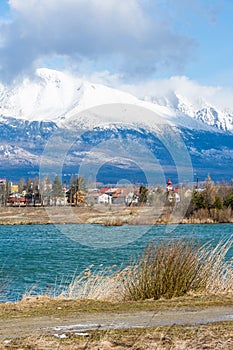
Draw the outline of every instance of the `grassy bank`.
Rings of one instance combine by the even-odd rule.
[[[222,295],[208,295],[198,294],[168,299],[153,300],[118,302],[94,300],[70,300],[59,298],[50,298],[45,296],[41,296],[24,298],[20,301],[15,303],[10,302],[2,304],[0,304],[0,319],[18,318],[20,317],[51,316],[58,317],[68,315],[75,313],[99,313],[104,312],[108,313],[117,312],[144,311],[148,310],[161,311],[169,309],[188,309],[192,308],[197,310],[200,309],[212,307],[233,306],[233,294],[225,294],[223,299]]]

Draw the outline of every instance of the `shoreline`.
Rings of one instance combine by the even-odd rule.
[[[170,222],[164,223],[146,224],[141,224],[125,223],[121,225],[104,225],[101,223],[86,223],[66,222],[62,223],[52,222],[43,223],[39,222],[16,222],[12,223],[10,222],[4,223],[0,222],[0,226],[26,226],[39,225],[43,226],[58,225],[92,225],[111,226],[116,226],[114,227],[121,226],[155,226],[176,225],[222,225],[226,224],[225,225],[229,224],[229,225],[233,224],[233,222],[213,222],[205,221],[199,222]]]
[[[223,221],[217,221],[210,218],[199,218],[193,217],[180,219],[175,217],[170,217],[169,214],[165,214],[158,210],[150,207],[120,207],[108,208],[100,206],[96,208],[78,207],[65,207],[0,207],[0,226],[19,225],[32,225],[75,224],[96,224],[106,226],[117,226],[130,225],[134,226],[147,225],[151,226],[181,224],[181,225],[192,224],[233,224],[233,217],[231,217],[227,220]]]

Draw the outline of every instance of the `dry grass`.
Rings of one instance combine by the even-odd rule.
[[[122,226],[125,222],[121,219],[123,218],[117,217],[113,217],[109,218],[106,218],[103,223],[102,225],[105,226]]]
[[[204,301],[202,307],[221,302],[232,304],[233,286],[233,272],[232,261],[226,261],[226,255],[232,245],[232,238],[219,243],[216,247],[212,248],[208,245],[200,247],[192,241],[173,240],[168,243],[150,244],[136,263],[123,269],[116,270],[116,266],[105,269],[100,265],[96,267],[92,265],[78,276],[74,277],[67,290],[63,291],[59,298],[50,299],[48,296],[25,299],[18,303],[9,303],[0,305],[0,317],[30,317],[34,315],[48,315],[59,316],[74,312],[88,312],[120,310],[125,310],[156,309],[183,306],[194,307],[196,302],[199,308],[202,298]],[[192,350],[211,349],[233,350],[233,322],[223,322],[219,324],[183,326],[161,327],[146,329],[128,329],[88,332],[87,337],[69,333],[64,334],[64,339],[58,338],[53,335],[33,335],[25,338],[11,339],[7,342],[0,340],[0,350],[11,349],[29,349],[33,350],[58,349],[70,350],[77,349],[111,350],[140,349],[177,350],[188,349]],[[192,293],[197,293],[197,299]],[[125,301],[120,304],[116,301]],[[168,300],[164,298],[173,298]]]
[[[142,255],[137,262],[124,268],[117,269],[116,265],[106,268],[101,265],[96,266],[92,265],[90,266],[77,276],[75,275],[70,283],[65,287],[59,286],[57,290],[50,289],[43,295],[49,299],[86,300],[115,302],[138,301],[153,299],[156,300],[163,298],[167,299],[191,295],[233,295],[233,266],[232,261],[226,261],[226,255],[232,245],[232,238],[219,243],[216,247],[212,248],[210,244],[200,247],[193,241],[188,241],[182,240],[149,244]],[[33,300],[30,295],[25,294],[23,300]]]
[[[149,244],[139,261],[131,271],[131,277],[127,278],[124,283],[125,289],[124,293],[127,300],[143,300],[152,298],[156,300],[162,297],[167,298],[178,297],[191,292],[198,293],[226,293],[233,292],[233,269],[232,262],[226,261],[225,257],[229,249],[232,245],[232,238],[224,242],[220,242],[215,248],[211,248],[210,245],[199,247],[192,241],[188,242],[183,240],[171,241],[169,243],[163,242],[159,244]]]
[[[194,252],[193,243],[185,243],[182,241],[172,241],[168,243],[163,242],[158,245],[154,244],[149,244],[139,261],[134,270],[132,277],[126,281],[125,286],[126,289],[125,294],[127,299],[138,300],[150,299],[152,298],[156,300],[162,298],[160,297],[170,298],[184,295],[191,290],[198,291],[202,288],[203,278],[199,261],[197,252]]]
[[[198,220],[201,222],[207,221],[208,219],[213,223],[232,223],[233,221],[233,212],[231,208],[229,207],[227,208],[219,209],[215,209],[213,208],[209,210],[203,208],[195,211],[190,217],[190,219]]]
[[[52,349],[57,350],[72,350],[76,349],[89,350],[109,350],[113,349],[118,350],[132,349],[149,350],[153,349],[162,350],[204,350],[202,349],[211,350],[215,349],[224,350],[232,350],[233,346],[233,325],[231,322],[219,323],[209,325],[181,326],[161,327],[146,329],[127,329],[89,332],[86,336],[71,334],[65,334],[63,340],[53,336],[34,336],[18,339],[12,339],[8,342],[0,341],[0,350],[19,349],[44,350]]]
[[[15,303],[11,302],[0,304],[0,319],[20,318],[24,319],[37,316],[42,317],[46,316],[61,317],[74,314],[78,312],[83,314],[87,313],[91,314],[92,313],[104,312],[108,313],[117,312],[130,312],[151,310],[155,310],[156,312],[174,308],[187,310],[186,309],[191,307],[195,310],[212,307],[233,306],[233,293],[226,295],[224,293],[224,299],[221,294],[217,295],[205,294],[192,294],[177,298],[156,300],[150,299],[142,301],[134,301],[124,302],[82,299],[52,298],[41,296],[24,298],[20,301]]]
[[[70,299],[85,299],[115,301],[133,301],[151,299],[157,300],[161,298],[167,299],[186,295],[190,293],[203,294],[207,293],[212,294],[225,294],[233,292],[233,266],[231,261],[226,261],[226,255],[232,244],[232,239],[220,242],[214,249],[209,245],[200,247],[193,241],[177,240],[179,241],[171,240],[169,243],[165,242],[149,244],[144,252],[137,262],[123,269],[116,270],[116,266],[103,269],[101,265],[96,267],[92,265],[79,275],[74,277],[70,285],[60,296]]]
[[[122,301],[122,292],[123,286],[122,282],[123,278],[123,272],[120,270],[116,270],[116,265],[103,269],[102,265],[100,265],[96,268],[93,264],[88,267],[82,273],[74,277],[67,290],[62,292],[61,296],[70,299],[82,299],[95,300],[118,301]]]
[[[224,241],[219,242],[216,247],[211,249],[210,245],[204,246],[200,251],[200,260],[204,261],[203,268],[204,273],[206,276],[206,284],[205,288],[208,293],[214,294],[218,294],[233,293],[233,259],[226,261],[226,255],[231,247],[233,243],[231,238]]]

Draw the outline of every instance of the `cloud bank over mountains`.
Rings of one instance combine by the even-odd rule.
[[[205,100],[211,104],[221,109],[233,109],[233,89],[228,88],[224,88],[220,86],[214,86],[202,85],[195,81],[190,79],[185,76],[173,76],[173,77],[165,79],[150,80],[145,83],[136,85],[130,84],[121,86],[121,89],[129,92],[141,99],[143,98],[150,99],[155,96],[158,98],[163,98],[167,97],[171,98],[175,91],[176,94],[184,96],[193,103],[196,108],[200,108],[200,107]]]
[[[171,95],[175,91],[193,101],[201,96],[220,108],[233,108],[232,89],[219,86],[203,85],[186,77],[182,69],[195,59],[199,44],[190,29],[198,16],[200,23],[207,22],[214,26],[224,5],[217,0],[196,1],[146,0],[58,0],[8,0],[9,14],[6,18],[0,18],[0,82],[11,85],[26,76],[33,78],[36,68],[44,67],[53,68],[57,65],[56,69],[70,72],[75,76],[130,92],[140,98]],[[162,74],[165,78],[158,79],[160,70],[168,73]]]
[[[0,58],[1,76],[9,80],[20,74],[40,66],[43,60],[57,57],[78,67],[88,63],[94,69],[106,65],[107,69],[117,71],[127,76],[144,76],[149,75],[162,66],[172,67],[176,70],[181,70],[183,66],[191,56],[195,46],[194,40],[185,34],[175,30],[171,16],[164,10],[159,1],[155,3],[153,11],[150,11],[151,1],[131,0],[110,0],[106,1],[98,0],[42,0],[38,1],[32,0],[10,0],[9,4],[11,12],[10,20],[2,21],[0,25]]]

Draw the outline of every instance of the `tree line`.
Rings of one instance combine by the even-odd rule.
[[[26,203],[30,203],[34,204],[39,202],[43,204],[44,202],[51,203],[52,200],[56,206],[58,198],[63,198],[67,197],[67,203],[74,203],[74,199],[78,204],[78,198],[77,193],[86,191],[86,186],[84,178],[81,176],[72,176],[68,185],[65,180],[62,184],[61,178],[57,175],[52,181],[49,176],[46,176],[41,180],[37,177],[25,180],[24,178],[20,179],[16,185],[17,191],[14,188],[14,192],[13,189],[12,183],[7,181],[0,186],[0,196],[2,204],[6,203],[10,197],[19,196],[23,197],[25,199]]]

